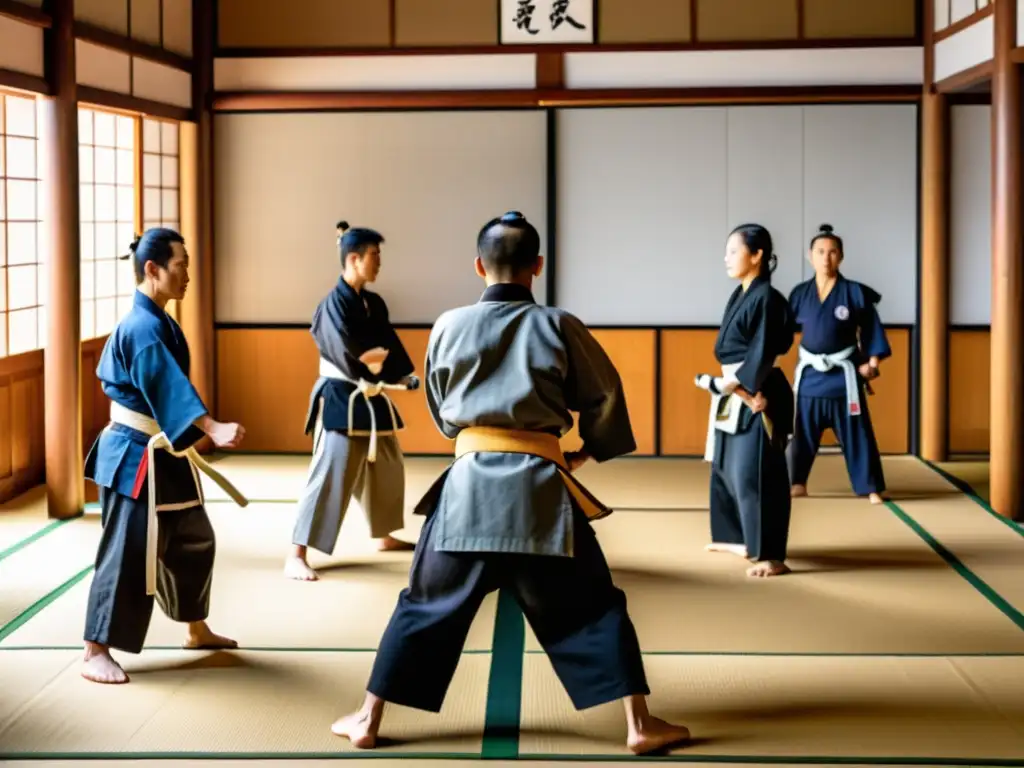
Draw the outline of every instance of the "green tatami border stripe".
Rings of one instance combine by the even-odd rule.
[[[644,656],[718,657],[787,658],[793,659],[810,658],[853,658],[950,659],[973,658],[1024,658],[1024,652],[810,652],[792,651],[768,652],[746,651],[698,651],[653,650],[640,652]],[[259,653],[376,653],[378,648],[340,647],[302,647],[248,646],[242,645],[232,651]],[[70,645],[0,645],[0,652],[62,652],[80,650],[81,644]],[[180,645],[146,645],[143,651],[168,651],[183,650]],[[493,649],[470,649],[461,651],[463,655],[493,655]],[[543,649],[527,649],[522,652],[526,655],[545,655]]]
[[[489,759],[518,759],[522,690],[523,664],[525,645],[525,620],[517,602],[511,593],[503,589],[499,591],[492,646],[492,654],[487,693],[484,731],[480,758]]]
[[[0,642],[26,623],[82,580],[92,571],[94,566],[90,564],[56,588],[35,602],[2,627],[0,627]]]
[[[78,518],[69,518],[67,519],[57,520],[53,521],[34,532],[8,548],[0,552],[0,561],[12,555],[53,531],[71,521]]]
[[[928,460],[918,457],[920,461],[973,501],[990,515],[1024,538],[1024,526],[996,512],[984,498],[979,495],[971,485],[962,479],[950,473]]]
[[[975,758],[823,756],[741,755],[700,755],[686,754],[685,750],[673,755],[634,756],[627,753],[613,755],[605,754],[524,754],[518,756],[517,761],[582,762],[655,762],[715,764],[728,763],[762,765],[795,764],[806,765],[830,765],[997,766],[1015,767],[1024,766],[1024,758]],[[341,760],[348,759],[371,760],[481,760],[478,753],[429,753],[357,750],[349,752],[150,752],[60,752],[0,753],[0,759],[33,761],[50,760],[107,760],[111,761],[166,760]]]
[[[932,548],[939,556],[1020,629],[1024,630],[1024,615],[1011,605],[983,580],[974,573],[950,551],[937,540],[919,523],[895,503],[891,501],[885,501],[886,506]]]

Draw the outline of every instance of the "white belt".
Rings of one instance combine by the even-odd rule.
[[[721,394],[711,392],[711,403],[705,449],[704,460],[710,462],[714,461],[715,435],[716,430],[735,435],[743,402],[735,393]],[[741,367],[742,363],[722,365],[722,378],[726,380],[734,380],[736,371]],[[720,408],[723,398],[726,402],[724,416],[719,416]]]
[[[803,371],[809,365],[818,372],[825,373],[837,367],[842,368],[845,380],[848,413],[853,417],[861,414],[861,408],[856,368],[849,358],[856,352],[857,346],[851,346],[834,354],[813,354],[800,345],[799,350],[799,360],[795,373],[795,379],[793,387],[794,395],[798,398],[800,383]]]
[[[342,373],[336,366],[322,357],[319,364],[319,375],[328,378],[345,381],[356,386],[349,398],[348,407],[348,429],[350,436],[353,430],[354,404],[357,396],[361,394],[366,402],[369,410],[371,424],[367,460],[370,464],[375,462],[377,453],[377,426],[375,414],[370,398],[379,396],[383,397],[388,406],[393,427],[397,427],[397,416],[393,403],[384,391],[385,389],[400,390],[405,390],[409,388],[402,384],[390,384],[383,382],[369,382],[362,378],[354,380]]]
[[[222,475],[210,466],[192,446],[182,451],[175,450],[167,435],[161,430],[157,421],[150,417],[133,411],[113,401],[110,406],[110,421],[133,429],[150,436],[147,447],[148,514],[147,523],[146,576],[146,595],[156,594],[156,569],[158,537],[155,456],[155,450],[162,449],[176,457],[188,459],[194,476],[201,504],[203,500],[202,486],[195,469],[200,470],[209,477],[220,487],[241,507],[248,506],[248,500]]]

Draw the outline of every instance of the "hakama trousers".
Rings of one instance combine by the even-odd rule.
[[[336,431],[319,429],[306,485],[298,506],[298,513],[293,535],[293,544],[313,548],[326,554],[333,554],[348,505],[356,496],[368,520],[371,538],[382,538],[403,527],[405,477],[403,456],[397,437],[393,435],[378,435],[376,462],[367,462],[369,436],[352,436]]]
[[[790,487],[784,451],[771,443],[759,418],[745,433],[729,434],[719,431],[715,435],[716,444],[710,484],[710,516],[712,541],[716,543],[744,545],[750,559],[758,561],[782,561],[786,559],[791,511]]]
[[[845,398],[799,397],[793,438],[786,453],[792,485],[806,485],[824,430],[831,427],[841,446],[851,484],[855,493],[861,496],[885,491],[885,483],[881,460],[868,409],[862,392],[860,416],[851,415]]]
[[[647,695],[649,691],[635,629],[627,613],[625,594],[614,586],[609,569],[595,535],[582,513],[576,512],[574,557],[503,553],[445,552],[435,550],[433,531],[436,513],[427,519],[412,562],[409,586],[401,592],[396,608],[382,638],[366,690],[388,702],[431,712],[439,712],[459,660],[470,627],[485,596],[496,589],[508,590],[517,601],[575,707],[580,710],[632,695]]]
[[[84,639],[130,653],[141,653],[152,616],[154,596],[146,594],[146,552],[148,503],[145,492],[136,500],[101,486],[99,493],[103,529],[95,565],[95,571],[89,594]],[[198,506],[190,509],[158,512],[157,577],[157,593],[155,597],[162,611],[175,622],[190,622],[205,620],[208,616],[216,545],[214,532],[204,507]]]

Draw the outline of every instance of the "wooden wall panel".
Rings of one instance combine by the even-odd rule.
[[[244,450],[259,452],[310,452],[312,440],[302,432],[311,387],[317,376],[317,352],[307,329],[221,329],[217,331],[217,370],[218,396],[215,418],[242,423],[247,432]],[[708,418],[708,395],[691,384],[696,373],[718,371],[713,352],[716,329],[661,330],[660,407],[656,397],[657,357],[657,332],[652,329],[595,329],[593,333],[621,373],[638,447],[635,456],[656,454],[656,433],[660,427],[661,455],[702,455]],[[883,376],[873,384],[875,394],[868,401],[882,453],[907,453],[910,400],[910,331],[902,327],[888,330],[894,356],[883,364]],[[422,389],[414,393],[396,392],[390,394],[407,425],[399,438],[405,452],[412,454],[450,454],[453,446],[436,429],[428,413]],[[429,329],[400,329],[400,334],[421,378]],[[796,362],[796,346],[779,362],[791,382]],[[575,426],[562,443],[566,450],[578,449],[580,442]],[[983,384],[965,384],[967,394],[955,399],[970,400]],[[981,417],[982,407],[972,409],[973,416],[952,420],[959,425]],[[93,409],[106,408],[105,400],[94,403]],[[822,444],[836,444],[829,432]]]
[[[390,44],[390,0],[248,0],[219,0],[218,36],[220,46],[253,47],[382,47]]]
[[[498,17],[497,4],[470,0],[396,0],[395,43],[399,47],[433,46],[498,45]]]
[[[656,391],[656,331],[645,329],[594,329],[592,333],[618,370],[622,381],[637,447],[634,456],[654,455],[656,450],[655,439],[657,414]],[[581,442],[577,423],[562,439],[563,450],[579,450]]]
[[[318,357],[312,337],[307,330],[291,329],[222,329],[216,331],[216,360],[217,404],[213,417],[220,421],[238,422],[247,429],[243,450],[259,452],[311,452],[312,439],[303,432],[311,388],[317,377]]]
[[[157,46],[161,46],[161,0],[130,0],[130,18],[131,36],[135,39]]]
[[[162,0],[163,45],[165,49],[191,58],[192,52],[192,0]]]
[[[423,386],[415,392],[392,391],[388,393],[401,415],[406,428],[398,436],[404,453],[453,454],[454,444],[443,436],[434,424],[427,407]],[[398,334],[415,366],[415,373],[422,381],[424,376],[424,366],[430,329],[399,329]]]
[[[951,453],[989,453],[990,398],[990,331],[986,329],[951,329],[949,340],[949,449]]]
[[[86,22],[125,36],[129,35],[128,6],[128,0],[74,0],[74,10],[76,20]]]
[[[705,329],[667,330],[662,332],[661,351],[661,447],[663,455],[703,455],[706,440],[709,406],[709,394],[694,385],[695,376],[701,373],[717,374],[720,370],[713,351],[717,330]]]
[[[804,36],[809,39],[862,38],[881,37],[911,37],[915,34],[916,10],[916,0],[802,0],[804,5]]]
[[[697,36],[698,41],[797,40],[799,31],[797,0],[696,0],[698,4],[697,17]]]
[[[43,370],[43,355],[41,350],[11,357],[0,359],[0,504],[44,481]]]
[[[667,330],[662,332],[661,381],[661,442],[663,455],[703,455],[708,423],[709,395],[692,384],[697,373],[720,374],[720,367],[714,358],[713,347],[717,330],[696,329],[692,330]],[[888,334],[894,355],[882,365],[883,375],[872,384],[876,394],[868,400],[872,419],[880,449],[884,453],[905,453],[908,449],[908,433],[910,398],[910,332],[904,329],[889,329]],[[798,337],[791,352],[779,360],[779,364],[792,384],[797,356]],[[822,445],[835,444],[830,434]]]
[[[689,41],[692,37],[691,20],[691,3],[697,0],[601,0],[598,6],[598,35],[600,43],[665,43]]]

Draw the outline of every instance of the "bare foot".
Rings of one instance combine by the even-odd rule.
[[[872,505],[877,505],[882,504],[884,500],[882,496],[878,493],[870,493],[869,496],[869,500]]]
[[[382,552],[391,551],[408,551],[414,549],[414,545],[399,540],[389,535],[378,541],[378,551]]]
[[[754,578],[767,578],[786,574],[791,572],[789,568],[785,563],[777,561],[760,561],[747,570],[747,576]]]
[[[658,718],[650,716],[638,732],[630,733],[627,739],[627,747],[635,754],[639,755],[662,749],[666,747],[690,740],[690,731],[685,726],[672,724]]]
[[[807,490],[805,485],[796,484],[791,486],[791,498],[802,497],[807,496]]]
[[[208,626],[205,621],[189,623],[187,639],[182,644],[182,648],[198,650],[233,649],[238,647],[237,641],[215,634]]]
[[[309,566],[307,562],[302,558],[295,556],[290,556],[286,561],[284,569],[284,574],[286,578],[303,581],[315,581],[319,579],[317,572]]]
[[[711,552],[730,553],[746,559],[748,556],[747,548],[743,545],[738,544],[718,543],[713,542],[705,546],[706,551]]]
[[[91,643],[87,645],[84,663],[81,673],[82,677],[93,682],[108,684],[124,684],[129,682],[129,677],[120,665],[110,656],[109,649],[103,646]]]
[[[367,692],[362,709],[338,720],[332,725],[331,729],[334,734],[349,739],[353,746],[359,749],[371,749],[375,747],[379,728],[382,720],[385,701],[371,693]]]

